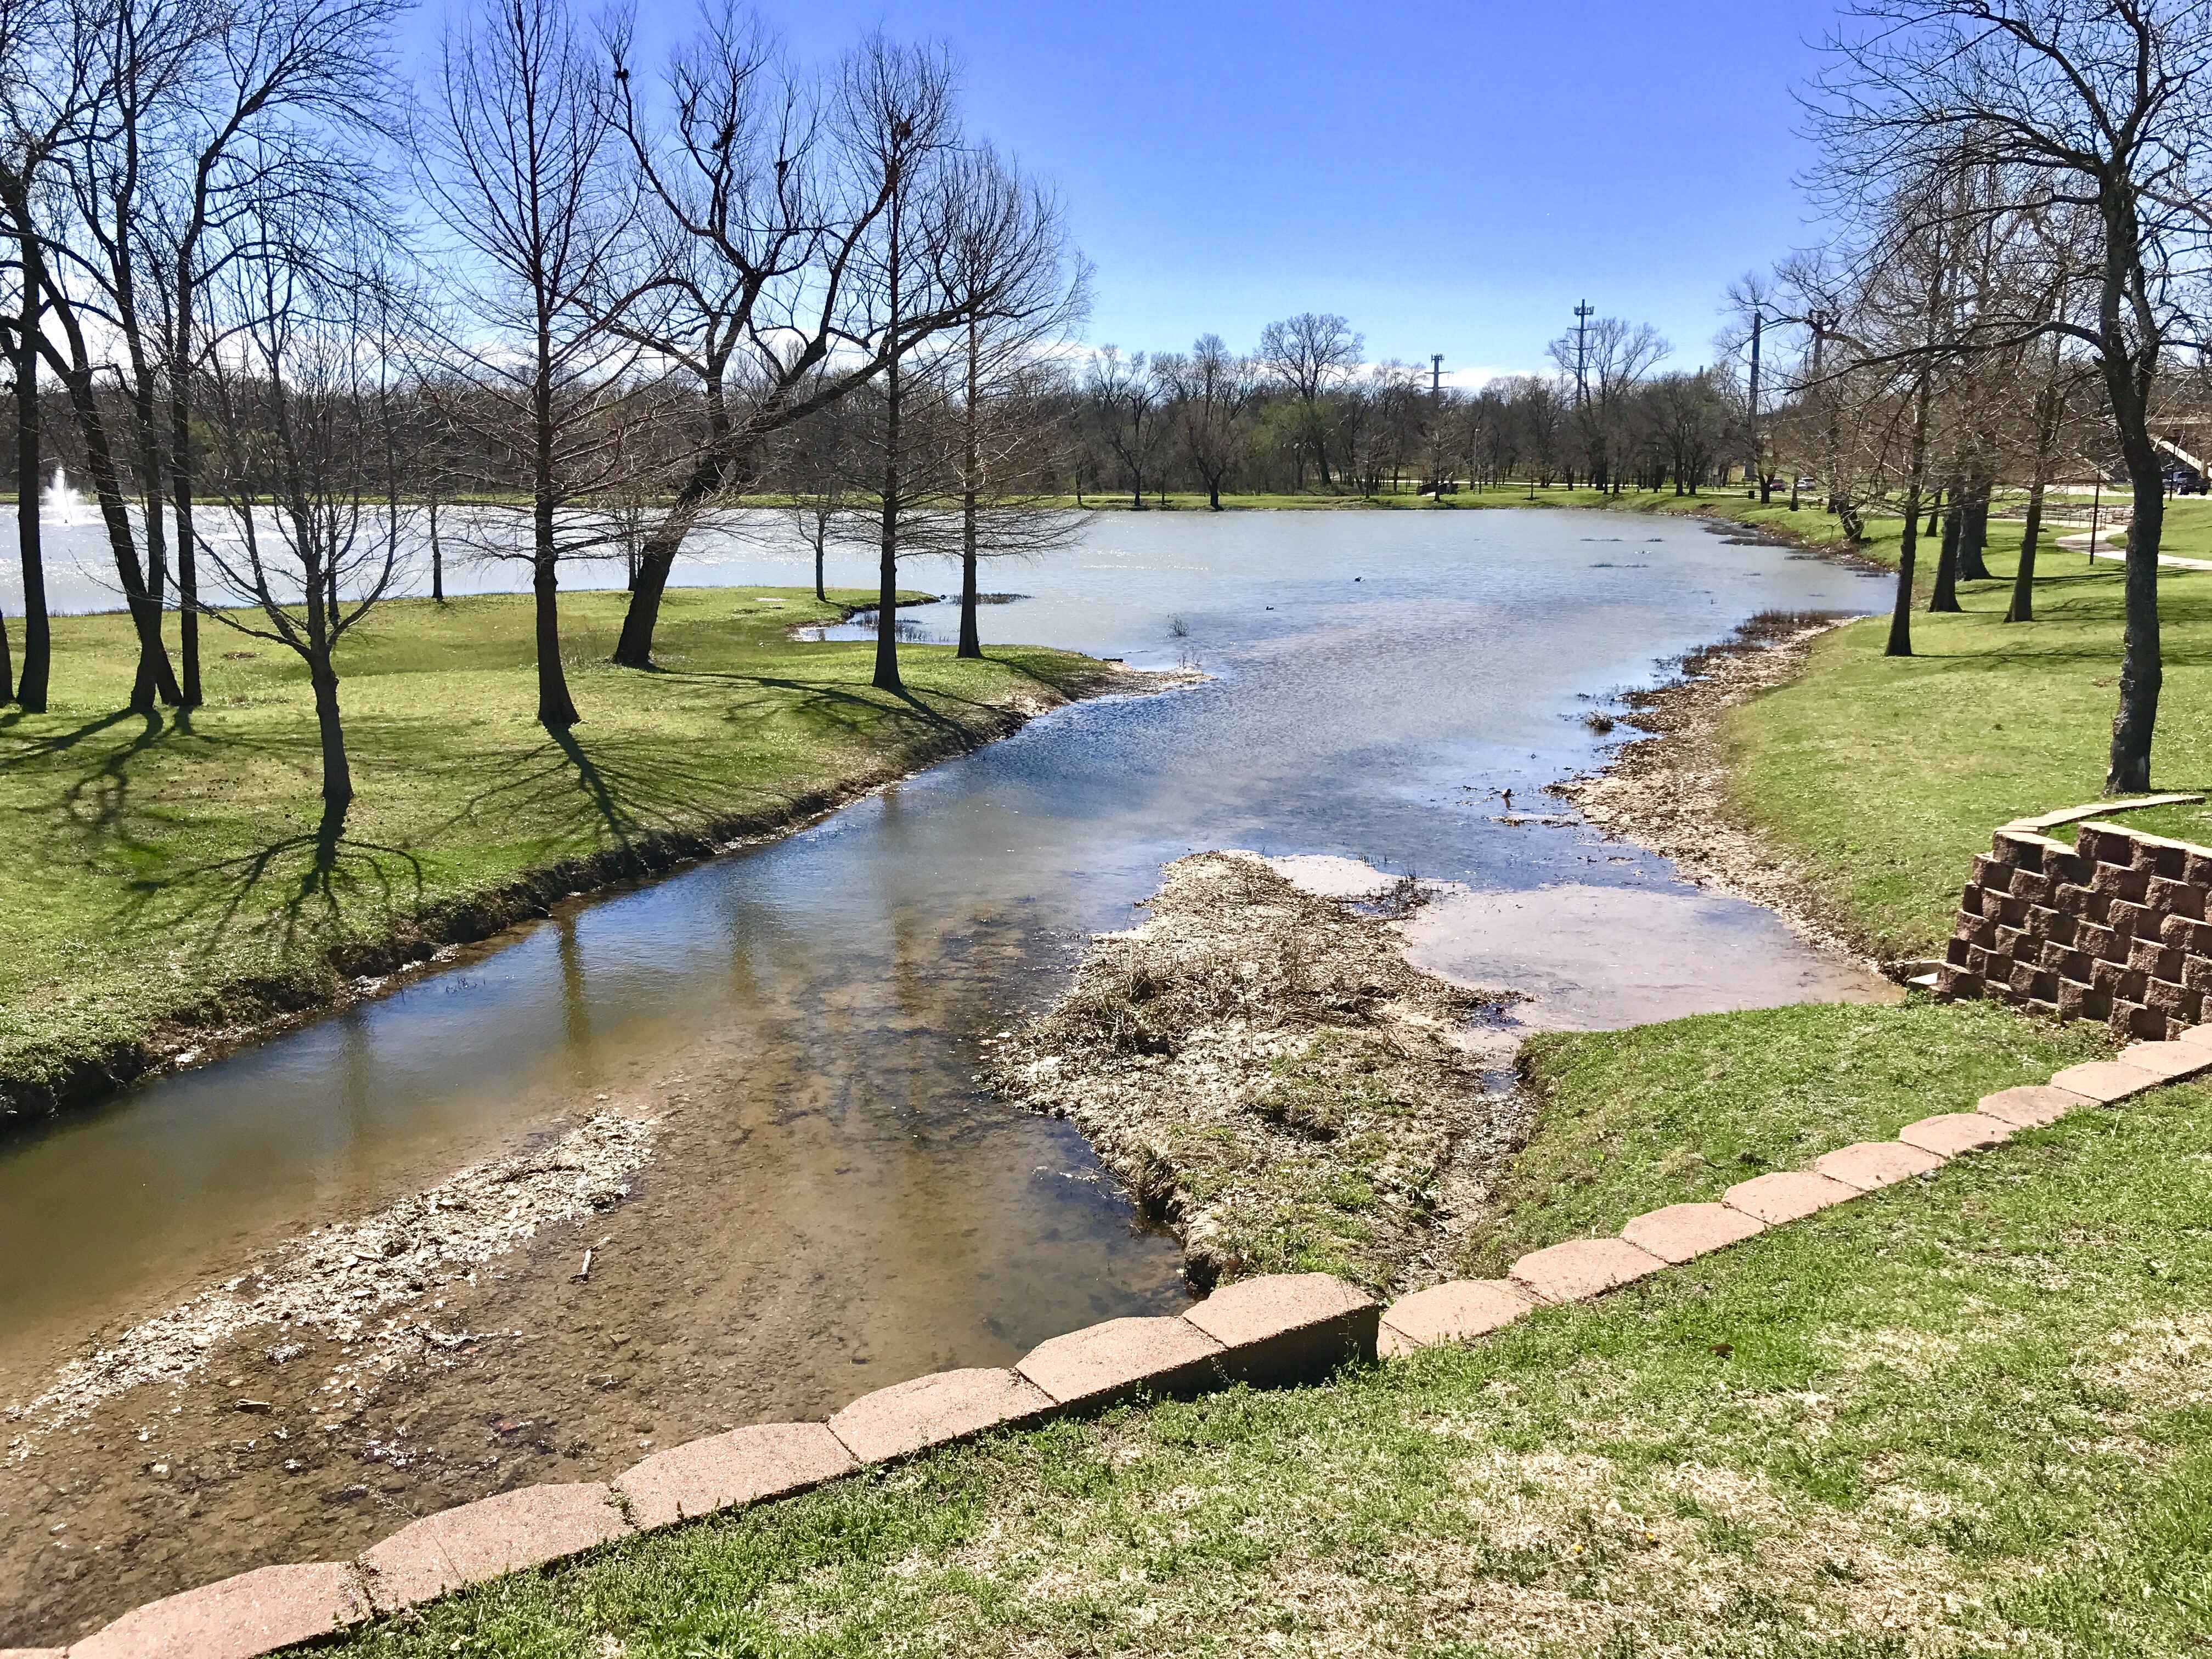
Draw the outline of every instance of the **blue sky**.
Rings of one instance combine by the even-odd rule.
[[[946,43],[961,61],[969,125],[1058,184],[1097,278],[1089,339],[1133,349],[1182,349],[1206,330],[1247,350],[1267,320],[1305,309],[1340,312],[1364,333],[1370,360],[1444,353],[1448,370],[1534,368],[1578,300],[1661,329],[1684,367],[1707,361],[1725,283],[1819,235],[1793,180],[1809,160],[1793,94],[1820,65],[1817,43],[1837,22],[1835,0],[1480,0],[1467,3],[1314,3],[1314,0],[762,0],[762,11],[803,60],[827,61],[870,28]],[[666,36],[690,15],[689,0],[639,0],[644,34]]]

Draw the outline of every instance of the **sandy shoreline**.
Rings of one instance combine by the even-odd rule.
[[[1727,710],[1794,678],[1815,639],[1850,620],[1776,612],[1747,621],[1731,638],[1686,656],[1675,679],[1623,698],[1630,723],[1646,734],[1624,743],[1601,770],[1553,784],[1551,793],[1571,803],[1589,824],[1668,858],[1684,882],[1741,897],[1771,909],[1819,948],[1876,971],[1887,969],[1867,951],[1856,931],[1819,897],[1790,860],[1736,812],[1729,799],[1727,763],[1717,737]]]

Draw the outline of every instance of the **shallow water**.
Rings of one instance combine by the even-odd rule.
[[[1577,828],[1523,821],[1545,783],[1601,758],[1580,718],[1600,698],[1764,610],[1878,609],[1881,583],[1780,549],[1739,546],[1679,521],[1539,512],[1108,516],[1070,554],[989,578],[1032,597],[982,611],[986,639],[1062,645],[1154,667],[1194,662],[1216,678],[1168,695],[1076,705],[787,839],[564,912],[474,959],[240,1055],[143,1085],[0,1151],[0,1401],[28,1399],[82,1343],[236,1273],[256,1250],[320,1218],[358,1213],[600,1104],[659,1118],[659,1149],[630,1202],[580,1227],[556,1226],[439,1316],[473,1336],[447,1367],[367,1381],[343,1428],[310,1433],[309,1406],[343,1353],[317,1348],[278,1370],[246,1343],[174,1395],[118,1401],[79,1430],[33,1437],[0,1473],[1,1642],[64,1636],[135,1601],[247,1565],[358,1547],[416,1513],[521,1481],[603,1477],[659,1444],[738,1422],[821,1413],[866,1389],[946,1365],[1003,1363],[1058,1330],[1182,1300],[1174,1241],[1141,1225],[1072,1131],[1004,1110],[973,1084],[981,1042],[1050,1000],[1090,931],[1128,925],[1165,860],[1206,847],[1338,854],[1480,890],[1613,891],[1671,963],[1722,962],[1725,974],[1670,979],[1668,1012],[1873,990],[1832,970],[1764,910],[1681,887],[1662,861]],[[1513,923],[1488,963],[1603,1024],[1609,960],[1579,929]],[[805,560],[733,544],[677,579],[786,586],[810,579]],[[901,613],[924,631],[948,626],[944,606]],[[228,1404],[247,1392],[274,1405],[247,1420]],[[857,556],[832,568],[833,582],[869,580]],[[1620,1022],[1650,1017],[1624,984]],[[589,1281],[570,1279],[586,1245],[599,1252]]]

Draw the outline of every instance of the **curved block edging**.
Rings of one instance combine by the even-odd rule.
[[[4,1650],[0,1659],[249,1659],[471,1584],[574,1556],[623,1536],[803,1492],[830,1480],[1000,1427],[1031,1424],[1152,1394],[1195,1394],[1237,1382],[1276,1382],[1325,1377],[1347,1359],[1386,1358],[1489,1334],[1546,1305],[1589,1299],[2004,1140],[2087,1103],[2108,1103],[2212,1069],[2212,1026],[2198,1026],[2170,1042],[2135,1045],[2118,1060],[2067,1067],[2045,1085],[2011,1088],[1982,1098],[1973,1111],[1940,1114],[1906,1126],[1892,1142],[1863,1142],[1823,1155],[1810,1171],[1775,1171],[1730,1186],[1719,1203],[1674,1204],[1631,1219],[1616,1237],[1569,1240],[1521,1257],[1503,1280],[1444,1282],[1401,1298],[1386,1310],[1359,1289],[1327,1274],[1271,1275],[1230,1285],[1181,1316],[1115,1319],[1047,1340],[1012,1366],[937,1373],[865,1395],[823,1423],[750,1425],[655,1453],[611,1481],[521,1487],[417,1520],[349,1562],[268,1566],[138,1607],[65,1650]]]

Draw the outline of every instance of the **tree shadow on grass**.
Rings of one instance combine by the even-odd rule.
[[[471,790],[430,836],[439,842],[452,833],[472,837],[483,817],[495,814],[530,827],[548,850],[586,854],[611,846],[624,848],[649,836],[694,827],[703,811],[733,808],[732,796],[744,787],[729,772],[680,758],[682,751],[665,739],[602,738],[587,745],[573,730],[549,729],[545,744],[506,761],[497,778]]]
[[[192,864],[162,877],[131,882],[119,920],[124,933],[174,938],[202,951],[213,951],[246,936],[284,962],[321,952],[349,938],[370,937],[421,904],[426,888],[421,860],[413,851],[345,836],[346,808],[325,804],[313,830],[275,839],[239,854]]]

